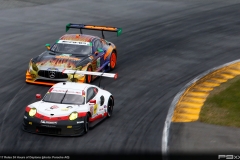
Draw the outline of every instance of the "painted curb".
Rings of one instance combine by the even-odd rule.
[[[168,151],[168,147],[169,131],[171,124],[172,119],[175,107],[179,100],[188,89],[191,86],[202,78],[206,76],[211,73],[223,68],[229,66],[233,64],[238,63],[240,62],[240,59],[233,61],[208,70],[196,77],[191,81],[189,82],[183,87],[180,90],[176,95],[173,100],[169,108],[169,109],[165,122],[163,130],[162,139],[162,151],[163,159],[167,159]]]

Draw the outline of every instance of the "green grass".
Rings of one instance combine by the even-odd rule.
[[[222,84],[220,86],[215,88],[210,94],[204,104],[201,110],[200,115],[199,121],[211,124],[221,125],[225,126],[240,127],[240,78],[239,76]]]

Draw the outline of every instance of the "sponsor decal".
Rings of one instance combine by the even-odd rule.
[[[60,108],[56,105],[54,105],[49,108],[51,109],[55,109]]]
[[[57,92],[64,93],[68,90],[64,90],[54,89],[50,92]]]
[[[77,121],[77,124],[84,123],[84,121]]]
[[[102,111],[103,109],[104,108],[100,108],[99,111]]]
[[[41,120],[40,123],[45,124],[57,124],[57,122],[53,122],[49,121]]]
[[[42,125],[40,126],[49,127],[55,127],[57,126],[47,125]]]
[[[56,68],[49,68],[46,70],[58,71],[58,69]]]
[[[61,54],[61,56],[64,56],[69,57],[73,54]]]
[[[97,113],[97,109],[98,105],[96,103],[94,106],[94,114],[96,114]]]
[[[105,106],[104,104],[104,108],[107,108],[106,104]]]
[[[64,40],[59,40],[58,43],[67,44],[80,45],[92,46],[91,45],[91,43],[89,42],[78,41]]]
[[[76,94],[81,95],[82,93],[81,92],[68,90],[67,93],[70,94]]]
[[[68,108],[62,108],[61,111],[68,111],[70,109]]]
[[[93,115],[93,107],[91,105],[90,110],[91,115]]]
[[[95,58],[92,56],[90,56],[89,59],[92,60]]]
[[[55,58],[62,59],[67,59],[75,61],[79,61],[81,59],[78,58],[65,56],[59,55],[61,56],[55,56]]]

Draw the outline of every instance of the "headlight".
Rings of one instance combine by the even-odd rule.
[[[32,62],[32,68],[34,71],[38,71],[38,67],[37,67],[36,63]]]
[[[31,108],[29,112],[29,116],[33,117],[37,112],[36,108]]]
[[[32,69],[33,70],[37,72],[38,70],[38,68],[35,62],[32,61],[32,58],[29,63],[29,73]]]
[[[69,119],[70,120],[74,120],[78,118],[78,113],[76,112],[74,112],[70,114]]]

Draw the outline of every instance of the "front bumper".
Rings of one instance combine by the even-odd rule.
[[[77,120],[72,121],[68,120],[56,121],[47,121],[43,120],[44,122],[48,122],[48,123],[43,123],[41,123],[41,119],[35,118],[28,116],[25,114],[23,122],[22,129],[27,132],[38,134],[52,135],[57,136],[80,136],[84,134],[84,118],[82,117],[75,119]],[[53,124],[49,124],[49,123],[50,122]]]
[[[51,86],[56,85],[54,84],[58,83],[62,81],[53,81],[53,79],[43,78],[45,79],[35,78],[28,72],[30,71],[26,71],[26,81],[27,83],[36,84]],[[85,77],[84,77],[79,80],[77,81],[80,83],[84,83],[85,81]]]

